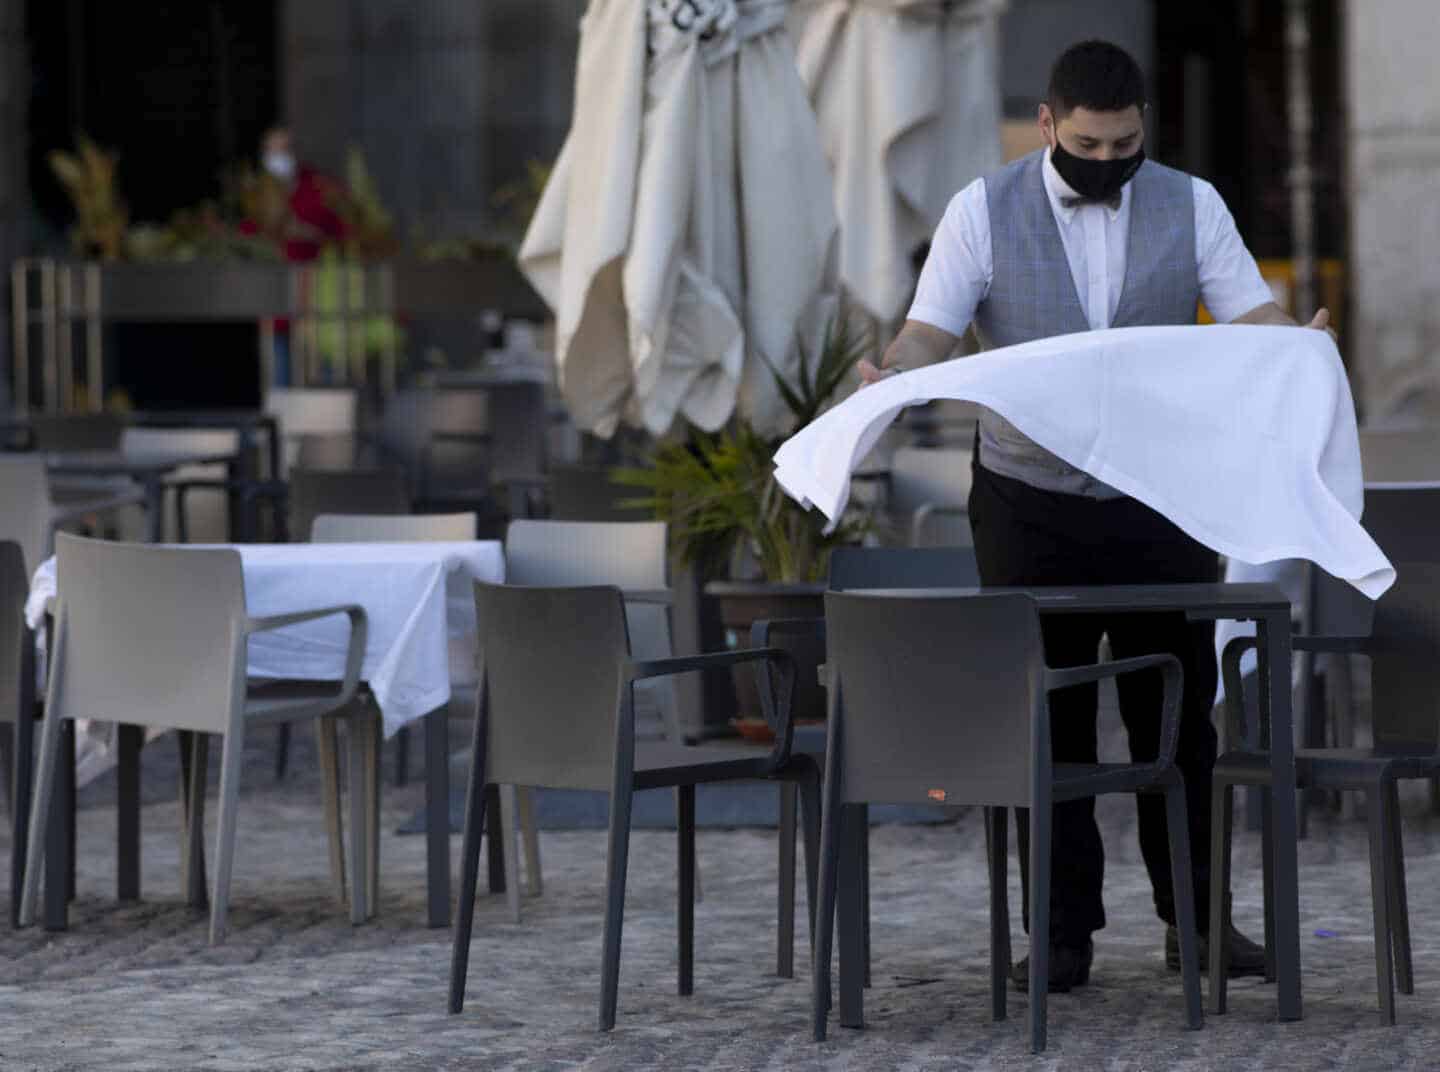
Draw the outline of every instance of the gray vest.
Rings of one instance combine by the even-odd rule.
[[[975,322],[983,347],[990,349],[1089,329],[1043,180],[1043,149],[1020,159],[985,178],[994,261],[990,290],[976,311]],[[1188,175],[1146,160],[1132,180],[1125,279],[1112,327],[1195,324],[1199,297],[1192,180]],[[1046,451],[998,414],[983,409],[979,424],[980,460],[987,469],[1045,490],[1103,498],[1117,497],[1120,493]]]

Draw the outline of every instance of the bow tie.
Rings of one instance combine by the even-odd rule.
[[[1122,202],[1122,192],[1117,192],[1112,197],[1105,199],[1080,196],[1062,196],[1060,200],[1063,207],[1067,209],[1071,209],[1088,205],[1105,205],[1113,211],[1118,211]]]

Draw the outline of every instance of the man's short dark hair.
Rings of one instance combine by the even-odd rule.
[[[1047,93],[1047,102],[1057,121],[1079,107],[1094,111],[1115,112],[1134,106],[1143,111],[1146,105],[1144,77],[1136,61],[1120,47],[1104,40],[1089,40],[1070,46],[1056,61],[1052,68]]]

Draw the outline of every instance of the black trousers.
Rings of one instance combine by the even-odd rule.
[[[969,507],[980,574],[985,585],[1066,585],[1213,582],[1218,579],[1218,557],[1152,509],[1127,496],[1107,501],[1044,491],[987,470],[977,463]],[[1212,623],[1191,623],[1179,614],[1051,616],[1042,622],[1047,664],[1058,668],[1095,662],[1101,635],[1108,635],[1116,659],[1163,652],[1176,655],[1183,665],[1184,691],[1176,760],[1185,781],[1197,919],[1208,921],[1208,851],[1210,839],[1211,776],[1217,753],[1217,735],[1209,717],[1217,685]],[[1051,939],[1055,944],[1081,945],[1106,924],[1102,898],[1104,854],[1092,797],[1055,805],[1053,817]],[[1097,685],[1089,684],[1058,690],[1050,696],[1052,754],[1055,762],[1097,762]],[[1134,761],[1152,760],[1158,753],[1162,691],[1162,673],[1153,669],[1117,678],[1119,704]],[[1140,849],[1153,887],[1156,911],[1167,924],[1175,921],[1164,803],[1160,795],[1141,794],[1137,800]],[[1022,879],[1027,881],[1026,824],[1022,815]]]

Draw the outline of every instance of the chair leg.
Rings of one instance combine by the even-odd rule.
[[[535,817],[535,789],[527,786],[517,788],[517,817],[524,850],[526,869],[526,892],[531,896],[541,896],[543,892],[540,847]]]
[[[354,926],[362,923],[370,916],[369,877],[372,869],[369,860],[369,772],[371,749],[367,741],[371,731],[367,708],[353,709],[347,721],[347,768],[351,862],[349,880],[350,921]],[[336,827],[332,832],[335,844],[339,843],[339,811],[337,790],[336,811]],[[331,757],[338,767],[338,757]]]
[[[1032,1053],[1045,1051],[1047,1038],[1049,934],[1051,867],[1051,843],[1052,807],[1048,805],[1030,808],[1029,853],[1029,908],[1030,930],[1029,988],[1031,1043]]]
[[[794,782],[783,781],[777,784],[779,793],[777,944],[776,975],[788,979],[794,976],[795,873],[796,867],[796,840],[798,787]]]
[[[182,877],[188,906],[203,909],[208,907],[209,901],[205,880],[204,845],[205,820],[204,812],[208,775],[209,734],[195,732],[189,734],[187,793],[185,808],[185,828],[182,832],[184,843],[182,866]]]
[[[1345,653],[1334,653],[1329,656],[1329,668],[1334,682],[1328,689],[1335,706],[1335,747],[1346,748],[1354,747],[1356,718],[1354,688],[1350,655]],[[1339,808],[1342,821],[1352,821],[1356,820],[1355,793],[1339,792]]]
[[[1173,777],[1164,790],[1177,925],[1187,1026],[1193,1030],[1201,1028],[1203,1019],[1193,878],[1185,791],[1182,777],[1172,770]]]
[[[1227,906],[1229,902],[1232,849],[1232,830],[1234,807],[1232,786],[1216,779],[1212,791],[1212,817],[1210,891],[1210,906],[1208,959],[1210,1015],[1221,1015],[1226,1012],[1229,956]]]
[[[366,746],[364,761],[366,795],[368,806],[366,811],[367,851],[367,918],[374,916],[378,910],[380,862],[381,802],[383,790],[383,779],[380,768],[382,751],[383,726],[379,708],[367,701],[368,716],[365,721],[363,739]]]
[[[632,790],[627,785],[612,792],[611,800],[607,860],[606,914],[604,924],[601,998],[599,1021],[600,1030],[609,1032],[614,1026],[616,1016],[625,890],[628,865],[628,854],[631,819]]]
[[[408,778],[410,731],[408,725],[399,729],[395,737],[395,759],[394,782],[395,786],[402,787],[406,785]]]
[[[1389,908],[1390,902],[1387,877],[1388,836],[1384,790],[1377,786],[1368,790],[1366,801],[1369,839],[1377,985],[1381,1023],[1392,1026],[1395,1022],[1394,980],[1391,947],[1392,943]]]
[[[1402,828],[1397,783],[1391,780],[1386,788],[1389,863],[1387,883],[1390,899],[1389,908],[1397,984],[1399,991],[1404,994],[1413,994],[1414,988]]]
[[[224,735],[222,748],[219,819],[216,854],[216,872],[211,900],[210,945],[218,945],[224,941],[227,933],[229,896],[233,865],[243,744],[244,719],[235,719],[229,732]]]
[[[864,976],[864,852],[863,839],[866,822],[863,804],[845,804],[840,813],[841,854],[837,905],[840,976],[840,989],[839,1023],[845,1027],[859,1029],[864,1027],[863,1004]]]
[[[22,702],[14,734],[13,772],[11,781],[12,799],[11,813],[12,829],[11,871],[10,876],[11,908],[10,912],[12,929],[20,925],[20,909],[29,842],[29,819],[32,805],[34,768],[33,739],[35,721],[33,716],[34,704]],[[22,666],[22,673],[29,672],[33,682],[33,668],[29,670]]]
[[[870,837],[869,804],[862,804],[858,806],[860,865],[859,872],[860,888],[863,982],[865,989],[872,986],[871,965],[872,961],[870,887]]]
[[[449,1011],[452,1015],[461,1012],[463,1006],[479,869],[481,839],[485,829],[487,808],[490,798],[485,780],[486,762],[486,735],[484,706],[477,715],[472,740],[472,759],[467,785],[458,906],[455,918],[449,996]]]
[[[992,1015],[993,1021],[1004,1021],[1007,1016],[1007,979],[1009,968],[1009,937],[1007,857],[1008,853],[1007,809],[1003,807],[987,807],[983,809],[987,843],[990,892],[990,936]]]
[[[1276,931],[1273,868],[1275,848],[1273,834],[1273,795],[1267,788],[1261,799],[1262,896],[1263,908],[1263,936],[1265,955],[1265,982],[1271,983],[1276,981],[1275,935]],[[1307,790],[1298,790],[1302,797]],[[1297,838],[1305,836],[1297,833]]]
[[[62,726],[61,746],[63,758],[60,770],[59,786],[64,804],[64,833],[62,841],[64,899],[66,904],[75,899],[77,894],[77,840],[78,788],[75,771],[77,744],[77,724],[73,721],[67,720]]]
[[[61,804],[58,810],[52,810],[46,835],[49,840],[45,884],[45,929],[52,931],[64,931],[68,925],[68,904],[74,897],[76,827],[75,778],[75,722],[63,719],[59,728],[59,758],[55,773],[55,795]]]
[[[19,915],[19,926],[30,926],[34,921],[42,870],[47,861],[48,839],[51,821],[51,809],[56,786],[57,763],[61,760],[60,738],[61,719],[47,714],[41,726],[41,739],[28,836],[28,848]],[[51,876],[47,871],[47,894]]]
[[[291,728],[289,722],[281,722],[277,728],[277,735],[275,761],[275,777],[277,781],[284,779],[287,773]]]
[[[518,830],[517,817],[518,808],[516,786],[503,784],[500,788],[501,799],[500,811],[503,834],[506,893],[512,922],[519,923],[521,919]]]
[[[338,903],[344,905],[347,900],[345,873],[345,853],[343,839],[343,826],[340,809],[340,794],[338,770],[338,741],[336,716],[330,715],[316,719],[315,724],[317,751],[321,782],[322,804],[328,839],[330,871],[333,891]],[[362,861],[354,858],[351,863],[358,868]]]
[[[487,880],[490,893],[500,893],[506,891],[504,837],[502,829],[499,786],[491,784],[484,787],[488,797],[485,812],[487,848]]]
[[[144,741],[144,727],[130,724],[118,724],[116,728],[117,754],[117,901],[140,900],[141,802],[141,763],[140,754]]]
[[[821,823],[818,884],[815,913],[815,938],[812,971],[813,978],[812,1001],[812,1032],[815,1042],[824,1041],[827,1033],[827,1021],[831,1000],[831,969],[837,898],[837,880],[839,871],[841,808],[831,786],[827,786],[827,797]]]
[[[821,793],[817,770],[799,783],[803,843],[805,862],[808,928],[810,950],[812,961],[814,956],[821,829]]]
[[[694,785],[677,786],[678,887],[677,926],[679,940],[678,959],[678,992],[681,997],[693,994],[695,831],[695,804],[696,790]]]

